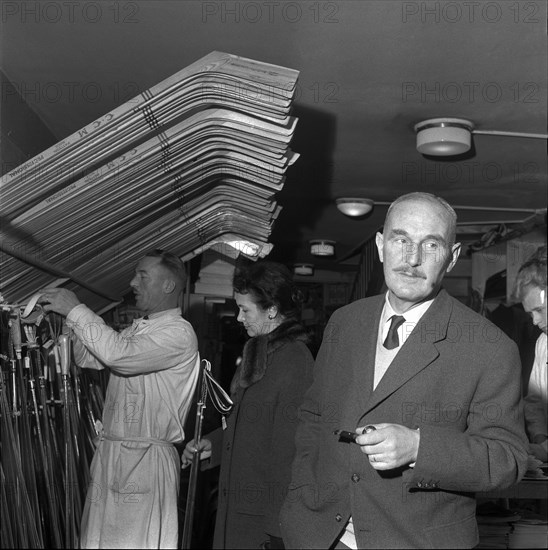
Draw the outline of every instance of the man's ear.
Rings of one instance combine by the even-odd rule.
[[[447,269],[446,272],[447,273],[451,271],[456,263],[460,254],[462,246],[461,243],[456,243],[452,246],[451,251],[451,260]]]
[[[169,294],[170,294],[175,290],[176,284],[172,279],[166,279],[163,284],[162,288],[164,293]]]
[[[384,238],[382,233],[378,232],[376,234],[375,240],[378,251],[380,261],[383,262],[383,252]]]

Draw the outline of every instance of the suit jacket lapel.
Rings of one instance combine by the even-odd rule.
[[[445,290],[441,290],[435,300],[416,326],[396,356],[381,380],[366,403],[365,413],[372,409],[431,363],[440,355],[435,344],[446,337],[448,324],[452,308],[451,300]]]
[[[353,378],[356,382],[359,405],[359,411],[363,411],[367,406],[373,392],[374,370],[377,338],[382,310],[384,305],[384,295],[379,297],[377,303],[375,304],[357,320],[356,327],[357,332],[354,336],[353,343],[351,350],[350,363],[354,368]]]

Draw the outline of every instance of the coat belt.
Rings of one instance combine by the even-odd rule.
[[[173,443],[167,441],[154,438],[142,437],[128,437],[130,438],[122,437],[116,437],[102,433],[99,440],[106,440],[116,442],[128,442],[145,443],[167,447],[172,447]]]

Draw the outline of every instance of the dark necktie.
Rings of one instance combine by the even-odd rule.
[[[402,323],[405,322],[405,317],[397,315],[393,315],[391,318],[391,324],[387,335],[385,340],[383,344],[385,348],[391,350],[399,347],[399,340],[397,330]]]

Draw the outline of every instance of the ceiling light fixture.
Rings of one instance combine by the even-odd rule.
[[[354,217],[366,215],[373,209],[374,201],[370,199],[351,197],[336,198],[336,206],[342,213],[348,216]]]
[[[415,124],[414,129],[416,133],[416,147],[419,152],[426,155],[443,156],[449,156],[463,154],[471,148],[471,134],[531,138],[548,140],[548,134],[491,130],[476,130],[474,123],[466,119],[445,117],[429,119]]]
[[[333,256],[335,253],[335,246],[336,242],[332,240],[311,240],[310,243],[310,253],[315,256]]]
[[[413,127],[417,135],[416,140],[416,148],[421,154],[439,156],[450,156],[462,154],[468,151],[471,146],[471,135],[475,125],[469,120],[458,118],[433,118],[418,123]]]
[[[295,264],[294,267],[294,275],[308,276],[312,276],[314,273],[314,268],[313,264]]]

